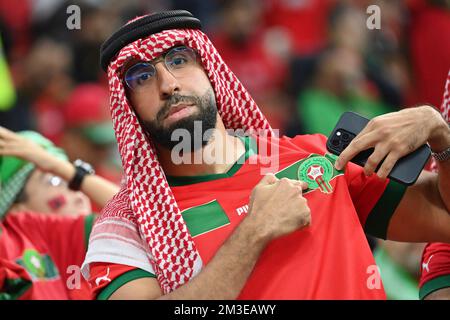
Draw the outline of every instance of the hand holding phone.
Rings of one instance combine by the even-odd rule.
[[[370,120],[359,115],[353,112],[345,112],[341,117],[329,137],[326,145],[328,150],[335,155],[340,155],[342,152],[350,143],[364,128]],[[426,143],[413,152],[399,159],[394,166],[388,176],[391,179],[406,185],[411,185],[415,183],[428,160],[431,154],[430,148]],[[361,152],[351,159],[352,162],[364,167],[368,159],[373,152],[375,148],[370,148]],[[377,168],[376,171],[378,170],[382,163],[382,161]]]

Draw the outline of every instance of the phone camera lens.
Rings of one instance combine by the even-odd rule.
[[[343,133],[342,136],[342,140],[344,141],[348,141],[349,139],[349,134],[345,133]]]
[[[333,139],[332,141],[332,145],[336,147],[339,146],[340,142],[339,139]]]

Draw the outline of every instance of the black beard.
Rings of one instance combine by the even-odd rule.
[[[171,150],[181,141],[172,139],[172,133],[178,129],[184,129],[189,132],[191,140],[191,150],[195,151],[207,145],[210,141],[211,135],[203,135],[208,130],[215,129],[217,120],[217,109],[214,92],[211,88],[202,96],[183,96],[175,94],[168,98],[163,107],[156,116],[156,120],[150,121],[140,120],[143,128],[154,143]],[[171,106],[180,102],[184,103],[193,104],[198,108],[193,114],[171,124],[167,127],[162,126],[162,122],[170,110]],[[195,128],[197,131],[200,129],[198,125],[194,126],[195,121],[201,122],[201,131],[195,132]],[[194,137],[200,137],[201,143],[194,141]]]

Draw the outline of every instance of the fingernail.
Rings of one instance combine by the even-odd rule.
[[[342,169],[340,167],[340,163],[341,162],[337,161],[335,163],[335,168],[338,170]]]

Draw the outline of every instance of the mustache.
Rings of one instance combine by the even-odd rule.
[[[157,117],[156,117],[158,121],[162,121],[170,111],[170,110],[172,106],[180,103],[193,104],[200,106],[200,98],[196,96],[188,96],[177,94],[173,94],[166,100],[163,106],[159,112],[157,113]]]

